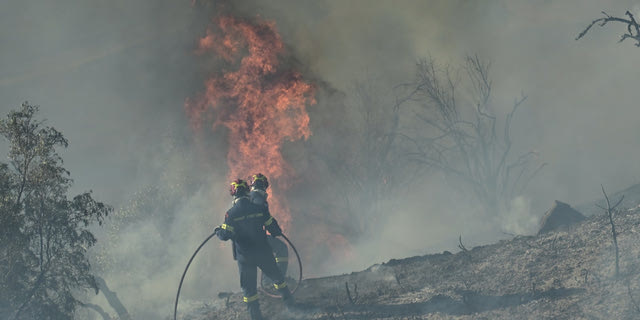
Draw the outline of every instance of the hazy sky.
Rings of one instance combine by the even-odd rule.
[[[411,80],[416,60],[430,55],[443,63],[460,64],[467,53],[491,60],[497,113],[508,111],[514,99],[524,93],[529,97],[513,123],[512,135],[519,151],[536,150],[548,165],[530,186],[524,200],[530,217],[539,218],[555,199],[575,205],[600,197],[600,183],[613,192],[640,182],[640,93],[638,89],[640,50],[631,41],[616,43],[626,27],[614,23],[604,28],[594,27],[582,41],[573,40],[602,10],[621,17],[627,9],[640,16],[640,4],[631,0],[552,0],[538,1],[516,0],[379,1],[365,0],[271,0],[267,1],[234,1],[237,13],[275,21],[284,40],[308,71],[340,90],[347,90],[351,83],[369,73],[383,76],[390,85]],[[58,1],[4,0],[0,4],[0,113],[4,114],[26,100],[42,106],[42,114],[71,141],[63,156],[79,191],[93,189],[97,198],[118,207],[135,191],[188,162],[171,166],[165,140],[180,139],[190,133],[183,109],[184,100],[202,91],[202,81],[209,72],[207,63],[195,54],[197,39],[205,34],[207,24],[215,13],[210,5],[194,5],[188,0],[62,0]],[[465,221],[461,212],[449,220],[447,211],[435,211],[420,221],[431,226],[431,235],[422,237],[437,244],[457,237],[460,221]],[[209,230],[205,228],[188,242],[191,247]],[[196,208],[207,208],[204,201],[210,194],[204,191]],[[398,222],[411,224],[411,214],[398,217]],[[417,245],[407,248],[407,253],[423,252]],[[444,208],[446,203],[424,205],[428,208]],[[225,189],[226,183],[211,188],[218,192]],[[210,165],[224,172],[225,164]],[[177,277],[176,272],[167,272],[166,278]]]
[[[637,65],[640,54],[631,42],[616,43],[625,26],[613,24],[605,28],[594,28],[582,41],[574,41],[575,36],[603,10],[622,16],[627,9],[639,11],[636,1],[483,1],[301,1],[271,0],[237,5],[248,15],[260,14],[264,19],[275,19],[284,38],[311,70],[342,90],[367,71],[386,74],[392,83],[410,79],[415,59],[430,55],[445,63],[457,64],[465,54],[477,54],[492,61],[496,96],[504,100],[505,109],[522,91],[530,98],[513,126],[516,141],[536,149],[549,165],[532,189],[546,204],[555,197],[573,203],[587,200],[597,195],[600,182],[616,190],[637,182],[640,162],[636,161],[639,133],[635,115],[639,92],[635,88],[637,73],[632,66]],[[80,188],[100,190],[110,201],[118,201],[127,187],[139,179],[140,150],[157,139],[168,125],[184,126],[182,108],[183,100],[201,90],[194,48],[196,39],[204,33],[207,18],[187,1],[18,1],[8,0],[0,4],[0,65],[0,94],[3,113],[26,100],[42,106],[44,116],[65,133],[71,143],[65,159]],[[96,177],[105,179],[104,183],[95,184]]]
[[[640,7],[636,1],[458,1],[323,1],[322,5],[312,1],[269,1],[273,3],[296,3],[293,9],[281,10],[274,4],[272,14],[280,18],[284,32],[303,57],[309,61],[312,69],[338,88],[345,89],[354,77],[360,77],[366,70],[383,73],[395,81],[404,81],[412,75],[412,67],[416,59],[430,55],[443,63],[460,64],[464,55],[473,54],[491,60],[496,99],[503,112],[511,107],[513,100],[523,92],[529,98],[514,121],[513,135],[515,143],[526,149],[535,149],[548,165],[529,190],[539,210],[543,211],[556,199],[576,204],[598,196],[600,183],[613,190],[624,188],[640,180],[640,162],[636,161],[640,142],[640,128],[637,124],[639,93],[635,88],[639,74],[635,67],[640,60],[640,52],[631,41],[620,44],[616,43],[626,26],[611,24],[604,28],[595,27],[582,41],[573,40],[603,10],[621,17],[627,9],[640,14]]]

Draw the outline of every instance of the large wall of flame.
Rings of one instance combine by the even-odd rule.
[[[252,20],[239,19],[232,16],[223,16],[216,19],[216,23],[199,42],[199,52],[217,55],[228,64],[222,71],[211,69],[212,75],[205,83],[205,91],[200,97],[186,101],[185,109],[195,130],[205,127],[214,130],[219,126],[224,126],[228,131],[227,165],[229,170],[228,181],[246,177],[261,172],[270,180],[270,202],[273,213],[284,227],[289,227],[291,219],[287,201],[278,192],[292,186],[297,174],[281,153],[284,142],[306,139],[311,135],[307,105],[315,104],[313,85],[303,79],[299,72],[290,68],[286,61],[283,42],[278,33],[274,22],[261,21],[258,17]]]

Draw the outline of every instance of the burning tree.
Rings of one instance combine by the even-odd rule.
[[[482,205],[485,213],[508,212],[511,200],[521,194],[529,182],[545,164],[533,167],[537,152],[531,151],[520,155],[513,160],[509,159],[512,149],[511,128],[513,116],[526,99],[525,95],[514,101],[511,110],[501,122],[492,111],[492,83],[489,77],[489,64],[475,56],[466,58],[462,85],[456,82],[451,68],[441,68],[432,60],[422,60],[417,65],[417,81],[405,86],[410,89],[408,98],[416,104],[417,108],[414,113],[418,128],[416,134],[403,136],[413,145],[413,151],[409,153],[411,159],[441,172],[447,177],[469,188]],[[468,85],[472,92],[469,99],[462,95],[463,85]]]
[[[95,236],[86,228],[93,222],[101,223],[112,208],[92,199],[90,191],[68,199],[67,192],[72,183],[67,170],[62,167],[62,160],[56,151],[56,147],[66,147],[68,142],[59,131],[51,127],[46,127],[34,118],[39,108],[25,103],[20,110],[10,112],[7,118],[0,120],[0,134],[9,141],[9,164],[0,164],[0,311],[3,319],[72,319],[77,306],[81,305],[74,295],[81,289],[99,289],[91,273],[89,262],[86,257],[87,249],[96,243]]]

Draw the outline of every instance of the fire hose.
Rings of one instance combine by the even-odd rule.
[[[216,235],[219,230],[220,229],[216,228],[213,233],[206,238],[200,245],[196,250],[189,260],[183,273],[180,281],[176,297],[174,309],[174,320],[177,320],[177,310],[179,297],[184,278],[190,265],[197,254],[204,245],[212,238]],[[283,234],[280,234],[283,238],[293,250],[296,256],[298,262],[299,268],[299,273],[298,284],[296,287],[292,288],[291,293],[294,294],[302,280],[302,264],[298,253],[295,247],[287,237]],[[273,296],[266,292],[265,293],[271,296]]]
[[[291,288],[291,292],[293,295],[299,286],[302,280],[302,265],[300,257],[295,247],[287,237],[283,234],[281,234],[281,235],[292,249],[296,255],[296,259],[298,263],[299,271],[299,278],[297,279],[297,283],[295,287]],[[275,298],[280,296],[276,295],[269,292],[264,289],[263,284],[264,284],[261,280],[261,291],[265,294],[269,296]],[[261,275],[264,276],[264,273]]]

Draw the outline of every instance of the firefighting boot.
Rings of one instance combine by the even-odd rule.
[[[259,303],[256,299],[255,301],[247,302],[247,308],[249,312],[251,319],[252,320],[264,320],[261,313]]]
[[[292,310],[295,306],[295,301],[292,294],[287,286],[283,288],[279,288],[278,290],[280,293],[282,297],[284,303],[287,309]]]

